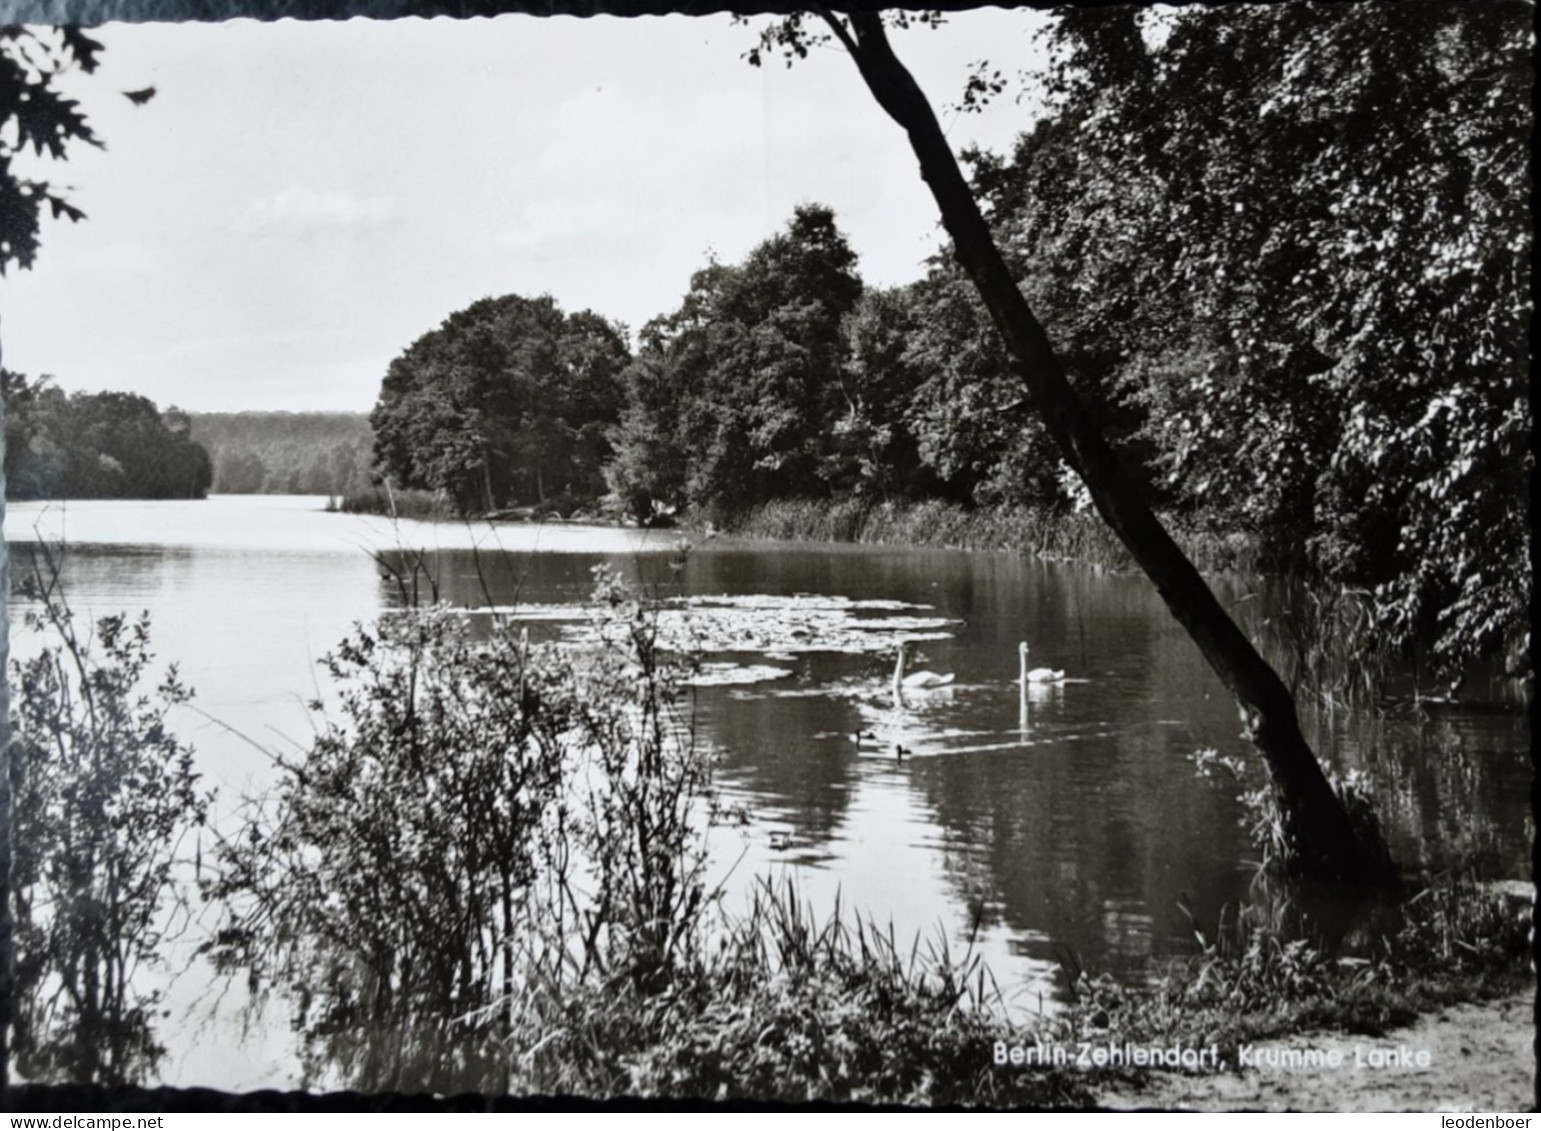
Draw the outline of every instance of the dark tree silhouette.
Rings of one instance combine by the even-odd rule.
[[[43,212],[77,221],[85,215],[47,182],[20,176],[15,167],[16,158],[30,148],[37,155],[63,161],[74,144],[101,145],[76,103],[64,97],[53,85],[60,74],[77,67],[88,73],[94,70],[101,45],[75,27],[40,29],[0,24],[0,276],[12,265],[30,268],[37,253],[40,219]],[[0,689],[0,1090],[9,1085],[10,1035],[13,1011],[15,957],[11,883],[10,708],[8,679]],[[4,541],[0,538],[0,593],[9,592],[8,557]],[[9,670],[9,631],[0,631],[0,671]],[[4,481],[0,472],[0,526],[4,519]],[[3,407],[0,407],[0,445],[4,434]]]
[[[1306,877],[1337,881],[1387,883],[1396,873],[1380,836],[1355,827],[1302,734],[1290,691],[1242,633],[1151,510],[1140,484],[1127,470],[1072,387],[1041,323],[1035,318],[1003,258],[924,93],[890,48],[881,14],[866,12],[838,15],[825,11],[822,16],[831,33],[850,53],[871,93],[885,112],[907,132],[922,175],[937,202],[957,258],[977,288],[1011,356],[1013,366],[1064,457],[1085,484],[1100,515],[1121,539],[1238,703],[1246,733],[1263,756],[1280,799],[1293,870]],[[811,36],[805,17],[792,15],[763,33],[760,53],[783,50],[802,55]]]
[[[841,325],[863,291],[855,256],[827,206],[799,206],[784,230],[754,248],[741,265],[712,264],[697,273],[679,309],[646,325],[639,357],[625,376],[629,401],[620,426],[611,434],[617,454],[607,473],[611,488],[636,517],[645,519],[660,507],[683,505],[738,510],[775,497],[827,494],[828,461],[834,450],[831,427],[843,405],[838,389],[848,348]]]
[[[618,419],[621,400],[620,373],[630,359],[623,330],[589,311],[566,315],[548,295],[533,299],[510,295],[479,301],[447,318],[439,328],[422,336],[391,363],[370,421],[374,429],[376,469],[402,486],[442,492],[464,512],[546,501],[552,495],[591,500],[603,490],[602,463],[610,453],[604,434]]]
[[[147,397],[119,392],[65,394],[45,378],[33,383],[10,371],[0,371],[7,411],[5,463],[6,485],[9,499],[127,498],[163,499],[204,497],[213,479],[209,453],[191,437],[189,416],[172,407],[162,413]]]

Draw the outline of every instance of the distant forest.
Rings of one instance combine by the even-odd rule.
[[[212,493],[219,494],[290,494],[340,496],[365,492],[369,487],[373,432],[364,414],[242,411],[234,413],[189,413],[192,437],[207,449],[213,465]]]
[[[1479,5],[1192,8],[1168,19],[1111,13],[1063,21],[1055,34],[1064,58],[1044,116],[1005,153],[963,154],[996,242],[1100,430],[1136,471],[1156,506],[1188,528],[1244,535],[1265,567],[1363,594],[1387,636],[1455,667],[1502,649],[1516,665],[1528,649],[1530,435],[1530,5],[1497,2]],[[649,319],[637,336],[595,312],[565,313],[550,296],[481,298],[421,335],[390,363],[372,414],[184,414],[123,394],[70,395],[8,375],[7,469],[12,497],[268,492],[362,497],[380,478],[470,515],[526,507],[563,514],[595,511],[650,524],[684,512],[727,522],[777,500],[1024,508],[1051,517],[1087,509],[1089,496],[1057,451],[971,282],[942,247],[917,282],[885,290],[868,286],[831,209],[808,203],[739,262],[705,261],[674,308]]]
[[[364,414],[271,412],[191,413],[172,407],[163,411],[143,396],[118,392],[65,393],[47,376],[35,380],[9,370],[0,372],[6,406],[5,437],[6,498],[14,500],[108,498],[201,498],[209,494],[293,494],[337,496],[369,492],[373,432]]]
[[[205,497],[213,475],[208,454],[192,437],[189,415],[171,407],[163,412],[146,397],[118,392],[66,393],[45,376],[34,380],[9,370],[0,372],[0,384],[5,400],[5,454],[6,498],[16,500],[110,498],[168,499]]]

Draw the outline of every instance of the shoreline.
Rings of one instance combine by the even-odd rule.
[[[1207,1073],[1150,1072],[1143,1077],[1112,1082],[1097,1088],[1099,1108],[1122,1111],[1152,1108],[1190,1110],[1391,1111],[1446,1112],[1531,1110],[1537,1099],[1534,1049],[1536,990],[1535,985],[1492,1000],[1432,1008],[1410,1023],[1374,1037],[1318,1028],[1256,1042],[1248,1047],[1252,1066]]]

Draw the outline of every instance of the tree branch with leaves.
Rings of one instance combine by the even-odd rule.
[[[31,268],[37,252],[41,216],[46,211],[55,219],[83,220],[85,214],[49,182],[36,179],[19,171],[17,161],[27,154],[63,162],[76,142],[103,148],[77,102],[62,94],[55,82],[68,71],[94,72],[102,45],[75,27],[34,28],[8,24],[0,28],[0,276],[12,262],[22,268]]]
[[[43,28],[0,24],[0,277],[13,265],[30,269],[36,257],[43,214],[78,222],[85,215],[48,181],[37,179],[26,166],[38,160],[65,161],[76,144],[104,148],[78,105],[56,86],[60,77],[74,70],[93,74],[103,45],[75,26]],[[9,1085],[10,1039],[16,996],[12,872],[12,819],[9,681],[0,688],[0,1089]],[[0,593],[9,593],[9,564],[6,544],[0,539]],[[9,669],[9,622],[0,627],[0,671]],[[138,106],[148,101],[155,90],[149,88],[125,94]],[[4,403],[0,399],[0,468],[4,462]],[[4,473],[0,470],[0,526],[4,520]]]
[[[881,13],[819,11],[818,16],[851,56],[870,92],[886,113],[905,130],[952,241],[955,256],[976,287],[1010,355],[1013,371],[1025,386],[1065,459],[1086,485],[1097,511],[1124,543],[1238,703],[1246,735],[1259,748],[1279,796],[1296,873],[1321,880],[1386,883],[1396,875],[1385,846],[1374,832],[1355,826],[1302,735],[1291,693],[1237,626],[1152,511],[1140,485],[1105,438],[1071,384],[1043,326],[1034,315],[1005,262],[924,92],[892,51]],[[762,33],[759,46],[745,57],[758,66],[769,53],[800,59],[821,38],[801,15],[780,20]]]

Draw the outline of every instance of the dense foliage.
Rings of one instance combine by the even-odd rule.
[[[377,469],[397,486],[443,492],[463,511],[490,511],[511,505],[543,503],[556,497],[595,498],[603,491],[602,464],[609,454],[606,432],[617,421],[622,401],[620,375],[630,358],[623,330],[588,311],[566,315],[549,296],[533,299],[512,295],[479,301],[447,318],[439,328],[422,336],[391,363],[372,417]]]
[[[714,263],[695,274],[680,309],[645,326],[638,358],[626,373],[627,409],[614,437],[616,453],[607,473],[611,489],[639,519],[680,505],[735,510],[780,495],[823,494],[837,447],[831,427],[843,406],[840,379],[846,349],[840,325],[863,291],[855,258],[827,207],[800,207],[785,231],[756,247],[740,266]]]
[[[504,1090],[520,1084],[519,1068],[563,1025],[570,995],[657,992],[689,965],[702,941],[704,830],[711,806],[710,753],[698,744],[679,700],[685,667],[658,647],[655,618],[607,575],[600,575],[601,646],[585,656],[534,644],[507,622],[475,637],[464,619],[445,609],[403,610],[356,632],[324,661],[340,692],[341,715],[325,724],[305,758],[282,760],[279,790],[219,852],[219,877],[206,891],[226,907],[226,923],[211,948],[219,961],[248,972],[255,987],[291,992],[308,1053],[367,1089]]]
[[[1082,396],[1164,506],[1186,526],[1247,535],[1265,568],[1307,576],[1368,601],[1381,644],[1421,644],[1447,672],[1501,651],[1514,672],[1525,671],[1529,595],[1527,342],[1529,9],[1521,4],[1421,4],[1198,9],[1161,14],[1126,8],[1069,13],[1051,30],[1050,113],[1005,156],[971,153],[976,184],[1006,255]],[[934,498],[1062,512],[1085,498],[1045,435],[971,285],[942,255],[924,280],[900,290],[863,293],[845,316],[837,373],[803,401],[803,416],[742,437],[737,459],[777,475],[745,491],[743,470],[706,460],[715,433],[680,422],[749,416],[735,401],[751,380],[707,380],[746,333],[710,297],[755,266],[709,268],[639,357],[611,479],[629,503],[741,506],[774,497]],[[808,436],[820,436],[822,460],[805,460]],[[763,434],[781,446],[762,453],[753,444]]]
[[[1271,564],[1369,592],[1383,630],[1397,643],[1423,637],[1452,668],[1503,645],[1518,665],[1528,618],[1528,353],[1530,6],[1415,4],[1189,9],[1163,15],[1123,8],[1070,13],[1057,26],[1056,113],[1022,138],[1009,159],[975,155],[976,180],[1029,296],[1083,385],[1101,392],[1170,504],[1213,525],[1253,533]]]
[[[41,217],[45,209],[55,218],[65,217],[77,222],[85,215],[48,182],[34,179],[23,171],[29,149],[32,156],[63,160],[74,143],[102,145],[76,103],[62,95],[54,86],[57,77],[75,68],[92,73],[101,46],[77,27],[32,28],[5,24],[0,27],[0,276],[11,263],[30,269],[37,253]]]
[[[211,797],[199,792],[192,751],[167,729],[167,713],[192,697],[173,667],[157,679],[151,675],[148,617],[103,616],[88,632],[80,632],[52,581],[31,588],[38,603],[25,614],[25,626],[42,637],[43,645],[32,658],[11,666],[16,705],[8,753],[14,824],[10,897],[16,932],[14,1047],[18,1067],[27,1077],[110,1084],[141,1081],[165,1052],[153,1036],[162,993],[144,974],[166,964],[165,942],[177,931],[178,866],[194,852],[186,838],[205,822]],[[54,576],[45,566],[37,577]]]
[[[5,401],[5,474],[8,499],[131,498],[202,498],[213,480],[208,453],[192,437],[190,417],[173,407],[163,412],[144,396],[115,392],[66,394],[45,378],[33,381],[10,371],[0,371]]]
[[[212,494],[291,494],[344,496],[365,491],[369,486],[373,435],[364,414],[265,412],[250,411],[234,413],[190,413],[191,436],[208,451],[213,465]]]
[[[1371,644],[1385,651],[1417,645],[1449,675],[1500,654],[1515,675],[1528,670],[1530,412],[1527,375],[1529,8],[1521,3],[1418,3],[1069,12],[1048,31],[1047,113],[1008,155],[970,153],[976,189],[1024,292],[1046,326],[1080,396],[1162,506],[1185,530],[1246,537],[1264,569],[1294,575],[1370,610]],[[1050,441],[971,284],[944,253],[914,285],[869,291],[830,210],[809,204],[738,264],[711,262],[694,276],[679,308],[644,327],[636,357],[593,408],[532,413],[524,389],[547,389],[525,360],[564,325],[548,300],[490,299],[453,318],[394,363],[376,412],[378,464],[402,483],[448,491],[466,507],[539,496],[556,482],[597,487],[600,464],[616,511],[646,523],[681,510],[731,518],[773,500],[952,503],[1059,515],[1086,507],[1087,495]],[[999,91],[994,77],[969,91],[975,103]]]
[[[826,207],[803,206],[782,233],[760,245],[740,265],[713,264],[697,274],[679,311],[648,323],[638,358],[626,375],[628,398],[607,476],[619,503],[639,520],[681,508],[732,515],[777,498],[951,499],[971,504],[1058,503],[1062,471],[1006,362],[1006,356],[966,280],[939,263],[919,284],[888,290],[864,290],[853,254]]]

